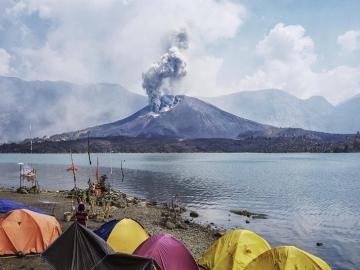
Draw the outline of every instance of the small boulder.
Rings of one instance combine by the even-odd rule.
[[[187,230],[189,226],[188,225],[184,223],[178,222],[177,225],[178,228],[186,230],[186,228]]]
[[[146,203],[150,206],[157,206],[158,204],[158,202],[156,201],[149,201]]]
[[[128,203],[134,203],[135,202],[135,198],[133,197],[126,197],[127,204]]]
[[[225,232],[218,230],[217,229],[214,233],[214,236],[218,238],[223,236],[225,233]]]
[[[191,211],[190,213],[190,217],[195,218],[199,217],[199,214],[195,211]]]
[[[266,219],[269,217],[265,214],[256,214],[251,217],[254,219]]]
[[[146,207],[147,205],[145,201],[140,201],[137,205],[140,207]]]
[[[126,203],[125,201],[121,200],[115,200],[117,201],[113,201],[112,204],[114,207],[121,208],[125,208],[127,204]]]
[[[166,221],[165,226],[166,228],[171,229],[171,230],[176,228],[176,225],[170,221]]]

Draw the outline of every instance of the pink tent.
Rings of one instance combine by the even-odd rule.
[[[156,261],[163,270],[197,270],[199,269],[194,259],[189,251],[184,244],[169,234],[156,234],[149,238],[140,245],[134,252],[134,254],[145,257],[152,258]]]

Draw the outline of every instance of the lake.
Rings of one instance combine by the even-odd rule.
[[[324,259],[335,269],[358,269],[360,262],[360,154],[252,154],[248,153],[234,154],[195,154],[92,154],[93,167],[88,166],[88,158],[86,154],[74,154],[75,164],[79,166],[78,177],[79,185],[85,187],[89,177],[94,178],[96,160],[98,156],[102,174],[107,174],[113,187],[131,195],[153,200],[170,202],[178,193],[181,204],[200,213],[200,222],[212,222],[224,228],[244,228],[254,231],[267,239],[272,246],[283,245],[294,245]],[[36,167],[41,188],[56,190],[73,188],[72,174],[64,169],[70,165],[70,156],[63,154],[0,154],[0,187],[18,187],[19,179],[17,162],[30,162]],[[267,214],[269,219],[251,219],[249,224],[245,223],[247,218],[229,213],[229,209],[245,209],[252,212]],[[125,179],[121,181],[121,160],[125,160],[124,167]],[[317,247],[316,242],[322,242],[323,246]]]

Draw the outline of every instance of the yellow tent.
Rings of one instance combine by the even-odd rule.
[[[280,246],[272,249],[262,254],[253,260],[245,269],[246,270],[306,270],[331,270],[330,266],[325,262],[321,259],[304,251],[293,246]]]
[[[107,242],[111,247],[114,251],[119,252],[125,253],[132,254],[137,247],[144,241],[149,238],[149,235],[141,225],[135,221],[131,219],[123,219],[117,223],[113,228],[107,240]]]
[[[212,244],[199,260],[198,264],[204,268],[210,270],[241,270],[257,256],[266,251],[272,249],[268,243],[268,242],[255,233],[247,230],[235,230],[226,234]]]

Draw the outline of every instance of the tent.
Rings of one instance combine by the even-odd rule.
[[[319,270],[331,270],[330,266],[325,262],[321,259],[306,252],[293,246],[280,246],[272,249],[260,255],[251,262],[245,268],[245,270],[261,270],[265,269],[270,270],[292,270],[296,269],[300,270],[304,269]]]
[[[124,253],[132,254],[137,247],[144,241],[149,238],[149,234],[145,230],[139,223],[131,219],[122,219],[121,221],[113,220],[107,223],[103,224],[100,228],[95,231],[95,233],[105,240],[111,247],[114,251]]]
[[[106,241],[107,241],[110,234],[115,226],[119,221],[119,220],[114,219],[102,225],[96,230],[93,232],[95,233],[99,236]]]
[[[105,270],[103,269],[110,270],[161,270],[157,263],[153,259],[145,258],[137,256],[121,253],[116,254],[108,255],[92,269],[94,270]]]
[[[161,270],[152,259],[126,254],[117,253],[115,254],[109,245],[105,241],[90,230],[75,221],[57,240],[42,253],[43,258],[50,264],[51,269],[58,270],[77,270],[82,269],[101,270],[105,269],[109,270],[113,269],[122,270]]]
[[[107,255],[113,253],[112,249],[108,246],[104,240],[99,237],[90,230],[75,221],[57,240],[42,253],[43,258],[51,265],[52,269],[59,270],[67,269],[68,270],[91,269]]]
[[[25,205],[8,199],[1,199],[0,202],[0,213],[6,213],[14,210],[21,209],[27,209],[32,211],[35,212],[43,214],[50,215],[49,213],[43,210]]]
[[[61,233],[61,228],[57,220],[52,216],[41,214],[25,209],[20,209],[9,212],[6,216],[0,218],[0,255],[12,255],[20,253],[24,254],[35,253],[40,253],[50,245]]]
[[[206,269],[211,270],[241,270],[257,256],[266,251],[271,249],[271,248],[267,241],[255,233],[247,230],[235,230],[225,234],[211,245],[209,248],[198,261],[199,265]]]
[[[184,245],[184,244],[172,236],[168,234],[156,234],[149,238],[144,242],[135,250],[134,255],[137,255],[145,257],[152,258],[158,263],[162,270],[178,270],[182,269],[191,270],[198,270],[198,267],[193,257],[189,251]]]

